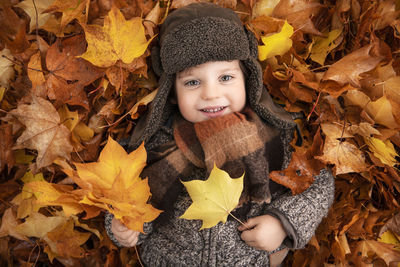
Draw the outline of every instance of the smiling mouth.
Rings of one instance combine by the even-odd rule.
[[[223,107],[211,108],[209,108],[201,109],[202,112],[211,113],[217,113],[225,109],[226,108],[224,105]]]

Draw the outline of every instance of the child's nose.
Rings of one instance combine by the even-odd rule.
[[[210,83],[206,83],[208,84],[203,84],[202,93],[202,95],[201,95],[203,99],[209,99],[218,98],[219,96],[219,90],[218,86],[215,85]]]

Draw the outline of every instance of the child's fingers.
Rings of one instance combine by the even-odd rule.
[[[238,228],[239,231],[243,231],[251,229],[255,227],[258,223],[256,219],[257,218],[251,218],[245,222],[244,225],[240,225]]]
[[[123,232],[128,230],[128,228],[120,222],[120,221],[115,218],[113,218],[112,221],[112,230],[118,231],[119,232]]]

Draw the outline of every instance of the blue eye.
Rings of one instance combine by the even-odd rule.
[[[197,80],[192,80],[185,82],[184,85],[187,86],[196,86],[200,84],[201,83]]]
[[[233,77],[230,75],[224,75],[219,79],[224,82],[231,80]]]

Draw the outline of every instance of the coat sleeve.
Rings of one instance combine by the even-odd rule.
[[[274,216],[280,219],[284,228],[288,235],[284,242],[287,247],[295,249],[303,248],[309,241],[314,234],[316,229],[322,220],[327,214],[334,199],[334,178],[331,172],[324,168],[315,178],[313,184],[306,190],[302,193],[297,195],[292,195],[290,191],[274,199],[270,204],[266,205],[264,213]]]
[[[105,217],[105,228],[106,232],[110,239],[115,245],[119,247],[123,247],[117,240],[114,235],[111,229],[112,220],[114,217],[112,213],[106,212]],[[144,223],[143,225],[143,229],[144,233],[140,233],[138,239],[137,245],[140,245],[152,231],[153,227],[153,223],[151,222],[147,223]]]

